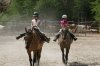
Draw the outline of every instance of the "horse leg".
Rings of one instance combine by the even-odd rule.
[[[34,65],[36,61],[36,52],[33,52],[33,66],[34,66]]]
[[[29,58],[30,66],[32,66],[32,60],[31,55],[31,51],[27,51]]]
[[[68,61],[68,57],[69,49],[71,48],[66,48],[66,54],[65,59],[66,57],[66,63],[65,61],[66,65]]]
[[[43,49],[39,50],[37,54],[38,66],[39,66],[41,56],[41,52],[42,50]]]
[[[65,63],[64,52],[64,48],[61,48],[62,54],[62,59],[63,63]]]

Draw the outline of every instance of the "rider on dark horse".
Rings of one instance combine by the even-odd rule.
[[[62,20],[61,18],[60,24],[62,28],[61,30],[60,28],[60,30],[56,35],[53,41],[56,41],[59,37],[62,32],[62,31],[66,29],[66,27],[68,27],[67,15],[62,15]],[[68,30],[68,32],[72,38],[73,39],[76,41],[77,39],[73,33]]]
[[[33,17],[31,24],[31,29],[34,29],[36,32],[38,36],[39,34],[40,39],[47,42],[48,44],[50,40],[50,38],[46,37],[44,33],[42,33],[39,29],[39,24],[42,22],[39,20],[39,16],[38,12],[34,12]],[[20,39],[22,37],[26,35],[26,33],[24,33],[20,34],[17,38],[16,36],[16,39]],[[26,48],[30,47],[29,46],[29,44],[27,44]]]

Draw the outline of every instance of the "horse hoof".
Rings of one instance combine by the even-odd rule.
[[[67,61],[64,63],[67,64]]]
[[[65,65],[65,61],[63,60],[62,61]]]
[[[64,66],[67,66],[67,62],[68,64],[67,60],[64,64],[66,65]]]

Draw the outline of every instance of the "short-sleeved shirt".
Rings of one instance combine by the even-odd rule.
[[[39,19],[35,20],[37,19],[32,19],[31,26],[32,27],[39,27],[40,21]]]
[[[68,22],[67,19],[61,19],[60,23],[61,27],[66,28],[68,26]]]

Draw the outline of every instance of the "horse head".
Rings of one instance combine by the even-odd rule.
[[[33,33],[33,29],[25,27],[25,31],[27,35],[29,35]]]
[[[64,29],[62,29],[61,35],[63,36],[61,37],[65,39],[68,32],[68,28]]]
[[[27,40],[25,41],[32,39],[33,34],[33,30],[27,27],[25,27],[25,30],[26,34],[24,38],[24,40]]]

